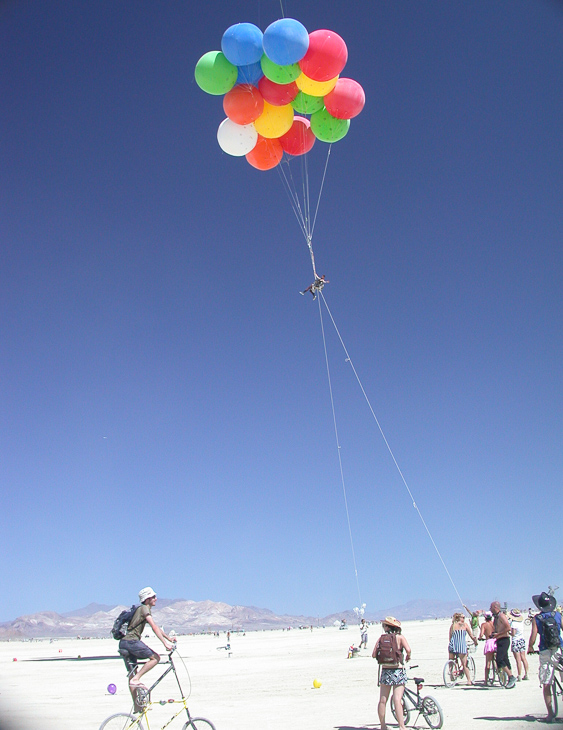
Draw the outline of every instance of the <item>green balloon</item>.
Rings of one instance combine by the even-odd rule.
[[[289,84],[301,75],[301,70],[298,63],[280,66],[274,63],[264,54],[260,61],[262,70],[265,76],[270,80],[279,84]]]
[[[312,114],[310,121],[312,130],[316,138],[323,142],[332,143],[340,140],[347,134],[350,126],[350,119],[343,120],[332,117],[324,107],[323,109]]]
[[[235,85],[238,74],[238,70],[236,66],[230,63],[221,51],[210,51],[202,56],[196,65],[195,70],[195,78],[196,82],[201,89],[206,92],[213,95],[222,95],[226,93]]]
[[[298,113],[305,114],[312,114],[320,110],[324,107],[324,101],[322,97],[311,96],[300,91],[291,103],[294,108]]]

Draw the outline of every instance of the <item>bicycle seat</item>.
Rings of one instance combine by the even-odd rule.
[[[413,680],[415,683],[416,684],[423,684],[425,680],[422,678],[414,677]]]

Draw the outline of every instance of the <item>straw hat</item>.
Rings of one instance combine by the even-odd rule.
[[[510,617],[515,621],[519,622],[523,621],[523,617],[520,610],[518,608],[514,608],[510,610]]]
[[[401,622],[396,619],[396,618],[392,616],[388,616],[382,621],[382,625],[386,625],[397,628],[401,628]]]

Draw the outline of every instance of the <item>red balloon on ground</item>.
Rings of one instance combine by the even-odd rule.
[[[352,79],[344,78],[339,78],[333,90],[324,97],[325,106],[328,112],[334,117],[340,119],[350,119],[358,115],[362,110],[365,104],[365,93],[361,85]]]
[[[344,40],[337,34],[331,31],[322,29],[309,33],[309,48],[299,65],[304,74],[309,78],[319,82],[328,81],[339,75],[347,62],[348,52]]]
[[[226,114],[231,120],[237,124],[242,125],[250,124],[254,121],[262,114],[264,106],[264,101],[260,93],[257,88],[249,84],[241,84],[234,87],[225,94],[223,101],[224,110]]]
[[[286,84],[277,84],[264,76],[259,80],[258,88],[265,101],[274,106],[283,106],[292,102],[296,97],[299,92],[297,85],[293,82]]]
[[[283,156],[283,149],[278,138],[268,139],[259,135],[257,143],[253,150],[245,156],[250,165],[260,170],[268,170],[274,168],[281,160]]]
[[[287,153],[295,156],[304,154],[310,151],[315,142],[315,136],[310,128],[310,120],[304,117],[296,116],[290,130],[279,138],[283,150]]]

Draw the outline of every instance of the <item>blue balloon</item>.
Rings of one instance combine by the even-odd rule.
[[[263,44],[264,50],[268,58],[274,63],[282,66],[294,64],[301,60],[307,52],[309,44],[309,36],[307,30],[299,21],[289,18],[283,18],[272,23],[266,30],[263,37]]]
[[[258,82],[262,77],[264,75],[262,70],[261,63],[258,62],[253,64],[238,67],[238,71],[237,84],[249,84],[257,86]]]
[[[228,28],[223,35],[221,45],[222,51],[228,61],[237,66],[245,66],[258,62],[263,54],[263,47],[262,43],[263,35],[261,30],[253,24],[249,23],[239,23]]]

